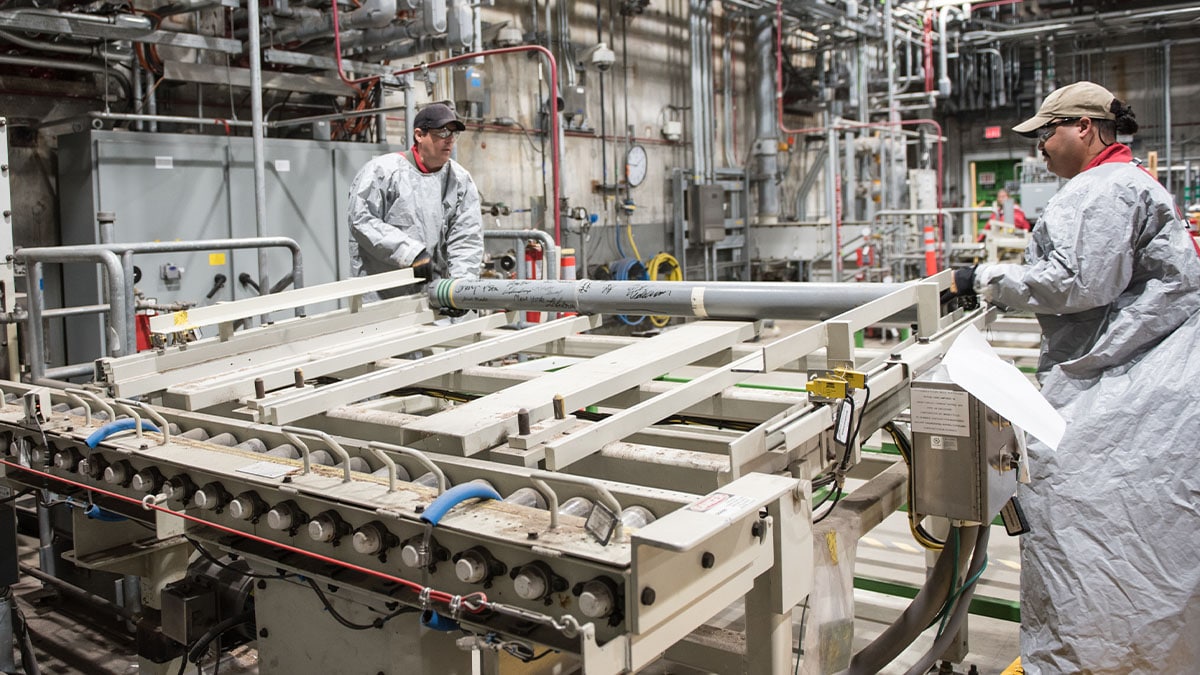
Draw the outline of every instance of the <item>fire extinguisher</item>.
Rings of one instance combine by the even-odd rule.
[[[526,278],[530,280],[536,280],[545,277],[544,272],[544,253],[539,242],[530,241],[526,243],[525,252],[525,264]],[[542,319],[542,312],[538,311],[526,311],[524,320],[528,323],[540,323]]]

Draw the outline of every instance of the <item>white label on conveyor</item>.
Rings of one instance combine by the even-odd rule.
[[[271,479],[280,478],[295,470],[296,468],[267,461],[262,461],[237,469],[238,472]]]
[[[727,493],[717,492],[709,495],[692,504],[688,509],[695,511],[722,518],[731,521],[747,514],[756,507],[757,502],[754,498],[746,496],[738,496]]]
[[[970,436],[969,395],[965,392],[914,386],[911,390],[911,406],[912,428],[913,432],[965,437]]]
[[[161,170],[169,170],[173,168],[173,156],[155,156],[155,168]]]
[[[693,313],[696,317],[703,318],[707,318],[708,315],[704,306],[704,287],[696,287],[691,290],[690,302]]]

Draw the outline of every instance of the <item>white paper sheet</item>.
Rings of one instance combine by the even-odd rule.
[[[951,380],[1015,425],[1021,428],[1053,449],[1057,448],[1065,429],[1065,420],[1040,393],[1031,381],[1014,366],[1002,360],[973,325],[962,332],[949,349],[943,361]]]

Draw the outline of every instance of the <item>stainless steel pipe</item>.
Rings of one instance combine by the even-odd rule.
[[[438,281],[427,289],[430,301],[434,306],[473,309],[554,311],[587,314],[659,315],[703,318],[748,320],[765,319],[825,320],[901,289],[904,284],[765,283],[733,282],[542,281],[453,279]],[[897,322],[916,321],[915,307],[889,318]]]

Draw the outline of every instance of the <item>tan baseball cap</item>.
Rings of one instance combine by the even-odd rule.
[[[1046,97],[1036,115],[1013,128],[1017,133],[1032,137],[1038,129],[1056,119],[1089,117],[1087,118],[1112,120],[1116,118],[1110,107],[1115,97],[1112,93],[1100,85],[1087,81],[1081,81],[1057,89]]]

